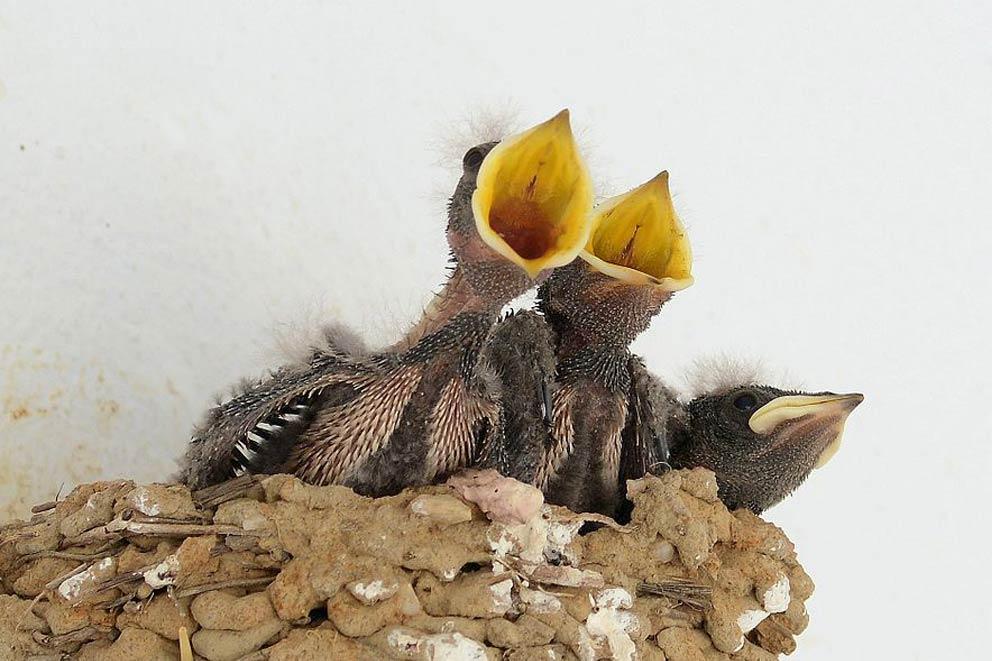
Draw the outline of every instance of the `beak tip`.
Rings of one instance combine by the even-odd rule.
[[[570,118],[570,111],[566,108],[557,113],[557,114],[548,121],[549,125],[561,131],[571,133]]]

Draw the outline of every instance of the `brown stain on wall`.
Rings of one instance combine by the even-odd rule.
[[[62,393],[60,389],[50,394],[47,399],[49,406],[37,406],[34,402],[46,400],[43,398],[35,398],[23,399],[8,395],[2,398],[2,412],[0,416],[6,417],[12,424],[30,418],[43,417],[58,409],[57,403]]]
[[[16,421],[21,419],[30,415],[30,411],[28,410],[26,406],[21,405],[13,409],[9,412],[8,416],[12,421]]]
[[[130,470],[113,450],[132,440],[121,433],[129,425],[141,427],[133,407],[144,398],[174,405],[182,396],[175,384],[168,380],[154,384],[126,371],[109,367],[94,359],[79,363],[55,351],[40,347],[6,344],[0,347],[0,520],[28,516],[31,504],[54,498],[60,487],[65,491],[76,485]],[[123,392],[135,393],[133,400],[124,398]]]
[[[31,505],[37,494],[33,472],[35,467],[25,465],[19,462],[14,463],[6,453],[0,453],[0,482],[13,492],[12,497],[4,502],[0,502],[0,515],[5,519],[26,516]]]
[[[104,417],[108,419],[112,418],[119,413],[120,407],[119,403],[113,400],[98,400],[97,405],[98,412]]]
[[[96,444],[100,437],[109,433],[111,423],[120,417],[121,407],[119,402],[109,398],[98,399],[94,402],[97,426],[102,429],[91,434],[70,431],[71,425],[65,427],[65,434],[50,433],[43,439],[52,452],[40,455],[23,451],[37,434],[36,425],[59,429],[60,417],[93,400],[85,391],[95,383],[102,386],[106,381],[101,367],[71,365],[59,355],[39,347],[27,347],[7,344],[0,351],[0,447],[6,451],[0,452],[0,518],[28,517],[31,504],[54,497],[61,487],[94,480],[102,475]]]

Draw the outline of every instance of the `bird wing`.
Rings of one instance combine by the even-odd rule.
[[[349,382],[358,393],[344,402],[322,402],[311,424],[292,449],[284,468],[315,484],[344,484],[367,496],[394,493],[411,484],[421,484],[473,462],[481,437],[497,427],[498,405],[480,373],[485,371],[480,365],[480,350],[494,321],[490,315],[467,313],[454,317],[440,329],[424,337],[406,351],[372,356],[364,363],[371,367]]]
[[[543,316],[533,311],[520,311],[508,315],[497,324],[488,341],[484,353],[484,360],[495,373],[500,404],[499,428],[490,434],[480,453],[479,466],[494,468],[503,474],[527,483],[535,483],[535,477],[552,442],[550,431],[557,385],[553,335]]]
[[[625,480],[643,477],[646,473],[666,468],[668,460],[668,433],[667,424],[670,417],[679,407],[673,391],[648,370],[639,357],[631,355],[628,365],[630,374],[629,404],[626,425],[622,432],[622,441],[620,463],[620,475],[621,485]]]
[[[469,465],[475,457],[476,446],[492,445],[489,439],[492,430],[499,429],[500,410],[497,403],[472,391],[463,379],[453,378],[446,383],[430,415],[428,423],[428,450],[426,472],[426,479],[431,480]]]
[[[338,353],[314,353],[308,364],[288,366],[254,383],[244,384],[235,396],[213,408],[207,415],[205,421],[194,430],[183,464],[180,479],[194,488],[201,488],[247,472],[260,473],[271,472],[279,468],[295,442],[313,422],[315,413],[321,406],[332,402],[343,403],[356,396],[363,381],[368,379],[369,367]]]
[[[556,478],[567,460],[572,454],[574,449],[575,433],[573,422],[573,406],[578,395],[577,390],[571,386],[565,386],[557,391],[553,398],[552,423],[550,443],[535,474],[534,485],[546,493],[552,480]]]
[[[305,433],[307,441],[293,448],[288,463],[294,473],[307,482],[318,484],[339,483],[344,475],[364,462],[387,443],[399,424],[404,411],[423,375],[423,367],[414,365],[401,365],[384,373],[365,373],[350,383],[356,390],[356,395],[344,401],[323,403],[318,407],[310,428]]]

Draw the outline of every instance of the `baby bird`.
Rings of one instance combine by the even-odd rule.
[[[592,233],[580,260],[555,271],[539,290],[539,307],[549,327],[542,333],[539,315],[524,312],[501,323],[490,352],[498,356],[505,372],[512,369],[513,388],[504,387],[503,404],[507,413],[505,441],[509,448],[492,463],[500,470],[540,487],[550,501],[580,511],[598,511],[612,515],[623,495],[621,478],[633,473],[638,477],[659,460],[655,455],[662,442],[669,411],[652,409],[647,390],[652,394],[660,386],[643,376],[643,367],[627,348],[675,292],[692,285],[690,243],[671,202],[665,171],[642,186],[603,203],[594,212]],[[524,401],[529,397],[537,402],[548,420],[541,428],[535,422],[534,405]],[[508,359],[514,356],[529,355],[523,367],[532,368],[529,378]],[[555,372],[535,368],[547,363],[552,352]],[[638,456],[624,448],[644,448]],[[533,396],[552,390],[551,396]],[[511,410],[523,419],[514,421]]]
[[[244,473],[292,472],[311,484],[344,484],[365,495],[388,495],[410,485],[430,482],[472,462],[480,445],[499,445],[487,439],[502,432],[497,396],[481,351],[504,304],[531,288],[545,270],[571,262],[588,239],[591,184],[570,129],[568,113],[563,111],[547,122],[500,142],[477,145],[464,154],[462,176],[449,202],[447,236],[455,266],[445,286],[428,307],[422,319],[395,346],[381,353],[359,358],[331,348],[314,353],[307,364],[286,366],[211,411],[205,424],[196,430],[186,455],[182,479],[195,489]]]
[[[849,415],[864,399],[862,394],[804,393],[751,383],[737,383],[716,387],[692,400],[669,418],[668,435],[671,451],[670,464],[677,468],[706,467],[716,473],[720,498],[730,509],[743,508],[759,513],[778,503],[801,485],[813,469],[823,467],[839,449],[845,423]]]

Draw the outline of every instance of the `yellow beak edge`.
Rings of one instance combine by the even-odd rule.
[[[814,467],[819,468],[825,465],[839,450],[846,421],[851,411],[863,401],[864,397],[858,393],[838,395],[834,394],[812,396],[808,395],[792,395],[779,397],[767,403],[752,414],[749,420],[749,426],[756,434],[769,434],[780,425],[792,420],[811,416],[821,420],[829,426],[834,435],[819,456]]]
[[[589,213],[592,207],[592,184],[571,130],[568,111],[564,110],[551,119],[517,135],[505,139],[490,151],[480,167],[472,204],[477,230],[485,243],[505,258],[521,267],[534,279],[542,270],[564,265],[574,260],[588,240],[591,227]]]
[[[687,288],[694,282],[691,272],[692,253],[684,227],[673,206],[668,184],[668,172],[663,172],[646,183],[624,194],[608,199],[594,210],[591,236],[580,257],[594,268],[610,276],[635,285],[651,285],[672,292]]]

